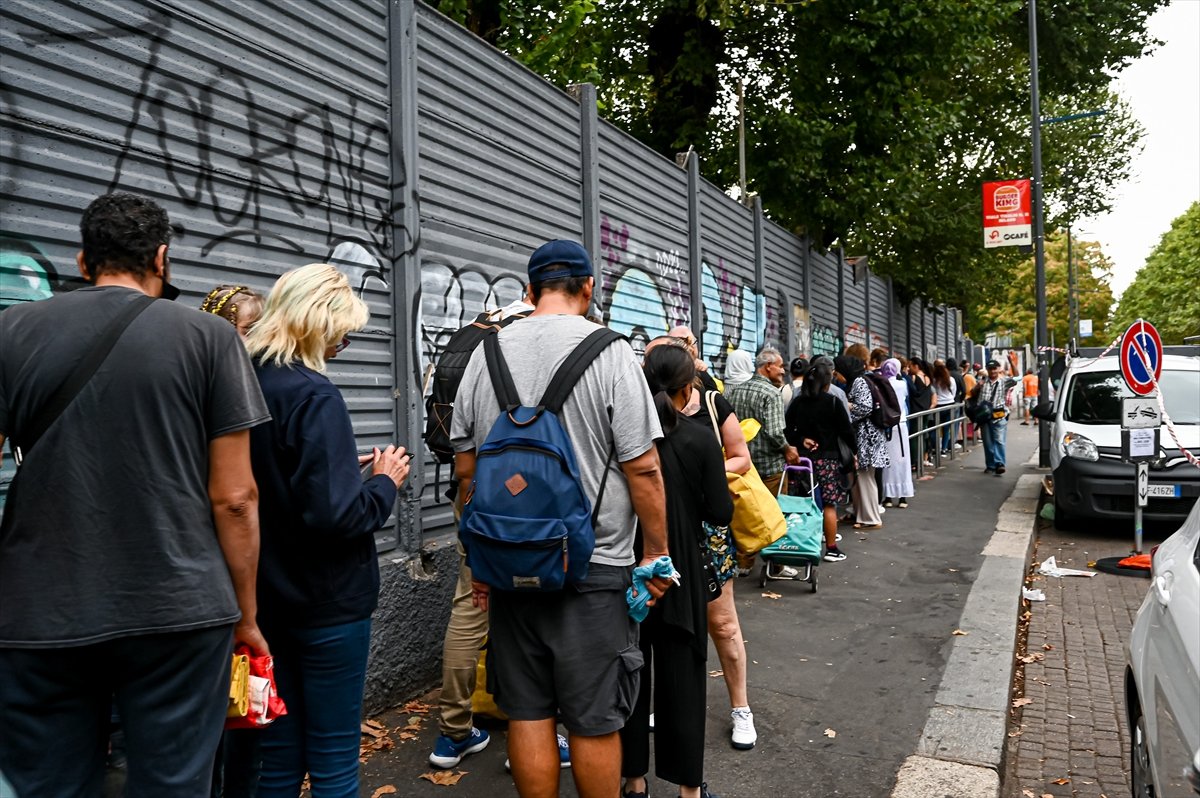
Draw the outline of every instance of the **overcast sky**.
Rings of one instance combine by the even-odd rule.
[[[1143,153],[1134,161],[1134,178],[1118,188],[1112,213],[1080,221],[1078,234],[1082,238],[1098,241],[1114,262],[1113,289],[1118,295],[1132,280],[1172,221],[1200,198],[1200,0],[1177,0],[1150,18],[1150,34],[1166,44],[1137,61],[1118,76],[1117,89],[1132,105],[1133,112],[1146,130]]]

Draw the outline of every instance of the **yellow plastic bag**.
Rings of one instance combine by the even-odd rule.
[[[733,519],[730,525],[739,554],[752,555],[783,537],[787,531],[787,524],[776,497],[767,489],[755,468],[752,466],[746,474],[727,472],[726,476],[734,507]]]
[[[749,443],[761,430],[762,426],[761,422],[753,418],[740,419],[740,425],[746,442]]]
[[[485,645],[479,652],[476,669],[476,686],[471,698],[472,704],[472,710],[475,715],[483,715],[501,720],[507,720],[507,715],[501,711],[495,702],[494,696],[487,691],[486,650],[486,638]]]

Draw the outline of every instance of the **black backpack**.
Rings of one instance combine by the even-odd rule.
[[[526,317],[529,313],[520,313],[501,319],[499,311],[481,313],[472,323],[459,329],[451,336],[436,365],[432,379],[432,390],[426,401],[426,425],[423,440],[438,464],[453,464],[455,452],[451,443],[450,435],[454,404],[457,391],[473,352],[487,336],[495,333],[512,322]]]
[[[896,394],[887,383],[886,379],[876,372],[868,371],[863,375],[871,392],[873,405],[869,418],[876,427],[890,434],[891,429],[899,423],[901,414]]]

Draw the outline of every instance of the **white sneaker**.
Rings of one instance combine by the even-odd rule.
[[[655,729],[655,713],[650,713],[649,718],[649,731],[653,732]]]
[[[794,567],[785,565],[768,565],[768,575],[774,578],[783,579],[796,579],[799,575],[798,569]]]
[[[731,740],[734,748],[740,750],[748,750],[753,748],[757,739],[757,735],[753,722],[753,714],[749,707],[740,707],[731,710],[731,717],[733,725]]]

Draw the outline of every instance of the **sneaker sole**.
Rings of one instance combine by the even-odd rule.
[[[481,751],[487,748],[490,741],[490,737],[482,742],[463,751],[462,754],[456,757],[439,757],[431,754],[428,761],[433,766],[443,769],[447,769],[455,767],[461,762],[464,757]]]
[[[732,742],[731,744],[734,749],[739,750],[749,750],[755,747],[755,742],[748,743],[744,743]]]

